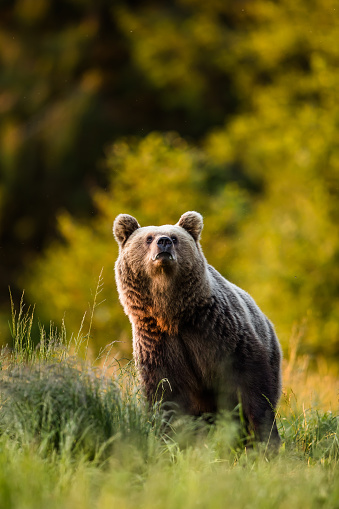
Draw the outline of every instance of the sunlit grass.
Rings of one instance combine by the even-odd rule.
[[[58,331],[52,326],[48,332],[41,329],[39,338],[31,337],[33,315],[30,309],[25,313],[22,302],[18,314],[13,308],[12,333],[14,346],[1,352],[0,461],[0,508],[109,508],[118,506],[123,508],[258,507],[334,507],[339,501],[337,377],[329,371],[312,372],[306,368],[305,360],[291,354],[284,362],[284,393],[277,414],[277,423],[283,442],[279,454],[273,457],[261,446],[246,448],[235,423],[227,414],[220,416],[216,425],[211,427],[183,418],[165,427],[160,407],[149,409],[140,391],[133,365],[123,365],[109,356],[110,349],[103,353],[97,363],[89,361],[87,353],[88,336],[79,334],[68,338],[64,326]]]

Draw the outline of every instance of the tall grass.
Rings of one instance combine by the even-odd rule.
[[[157,507],[161,508],[200,507],[212,508],[223,507],[336,507],[339,503],[339,458],[337,400],[337,377],[328,373],[325,378],[302,369],[304,361],[293,355],[285,363],[284,370],[286,383],[282,400],[277,413],[277,423],[283,442],[280,452],[276,457],[268,457],[265,447],[246,448],[233,419],[227,414],[221,415],[213,427],[184,418],[165,426],[160,406],[148,407],[140,390],[133,366],[110,358],[108,350],[102,354],[97,366],[88,359],[90,332],[68,337],[64,325],[58,330],[52,326],[47,332],[41,327],[38,337],[32,337],[34,310],[24,308],[23,298],[16,313],[13,302],[11,328],[14,345],[1,351],[0,406],[0,508],[66,508]],[[330,379],[332,405],[319,406],[305,405],[305,387],[313,387],[314,394],[328,388]]]
[[[89,330],[85,337],[71,337],[68,342],[64,324],[59,331],[51,325],[48,335],[44,329],[40,328],[39,342],[34,342],[31,337],[33,310],[23,311],[23,300],[17,315],[12,302],[12,326],[13,346],[11,350],[3,349],[0,356],[1,362],[1,384],[0,431],[23,446],[34,445],[43,457],[55,452],[62,454],[83,455],[90,459],[100,460],[114,448],[115,442],[136,443],[146,461],[155,444],[155,437],[160,436],[161,422],[161,415],[156,405],[150,412],[136,382],[136,373],[131,363],[124,367],[116,360],[113,375],[107,376],[106,369],[99,369],[86,362]],[[85,360],[78,354],[85,342]]]

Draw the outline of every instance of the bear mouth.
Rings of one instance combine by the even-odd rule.
[[[156,255],[152,257],[152,260],[155,261],[161,260],[162,261],[174,261],[175,259],[172,253],[165,251],[163,251],[156,254]]]

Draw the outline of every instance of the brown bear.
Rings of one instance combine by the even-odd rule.
[[[199,241],[203,225],[202,215],[191,210],[182,215],[178,223],[174,225],[140,227],[136,219],[128,214],[118,214],[112,230],[119,245],[119,256],[115,264],[116,279],[120,301],[132,324],[134,356],[148,400],[154,402],[158,394],[166,400],[173,402],[184,412],[192,415],[213,414],[222,409],[233,409],[241,401],[243,413],[247,423],[252,426],[258,439],[278,446],[280,439],[275,420],[275,409],[281,393],[281,350],[272,324],[260,310],[250,295],[227,280],[208,264],[203,254]],[[169,380],[164,395],[158,387],[163,378]]]

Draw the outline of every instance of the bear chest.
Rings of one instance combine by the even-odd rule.
[[[171,336],[165,334],[151,343],[141,338],[136,343],[137,348],[136,357],[138,367],[148,398],[151,402],[158,396],[167,401],[174,401],[186,413],[197,415],[204,413],[212,413],[216,411],[216,377],[217,371],[214,360],[212,362],[210,352],[203,346],[201,339],[198,343],[191,341],[192,337],[186,337],[185,335]]]
[[[157,379],[165,378],[178,381],[178,383],[190,383],[197,386],[205,385],[207,386],[211,384],[217,373],[218,357],[220,363],[220,354],[218,345],[214,344],[211,338],[207,338],[196,334],[192,334],[192,331],[183,329],[178,335],[170,335],[166,333],[162,333],[155,337],[146,336],[141,332],[137,333],[135,344],[135,350],[137,364],[144,366],[157,373]]]

